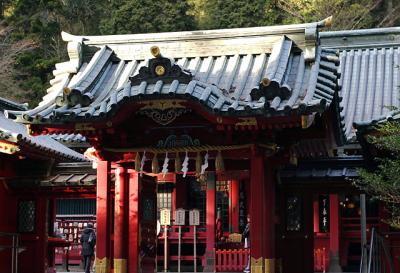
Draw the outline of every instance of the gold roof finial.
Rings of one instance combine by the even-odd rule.
[[[150,49],[151,53],[155,58],[156,56],[156,58],[161,56],[160,49],[158,46],[152,46]]]
[[[330,16],[328,17],[323,20],[325,28],[326,27],[332,27],[333,20],[333,16]]]
[[[263,78],[261,81],[261,85],[263,85],[265,87],[270,85],[271,81],[267,78]]]

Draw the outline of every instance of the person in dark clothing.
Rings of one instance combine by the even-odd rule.
[[[242,240],[244,240],[244,247],[246,248],[250,248],[250,216],[248,213],[247,218],[247,223],[244,230],[242,234]],[[245,269],[244,270],[245,273],[249,273],[250,271],[250,255],[249,253],[248,258],[247,265]]]
[[[84,260],[84,267],[85,273],[90,273],[91,261],[94,254],[94,247],[96,243],[96,236],[95,232],[93,228],[93,224],[89,223],[82,233],[80,239],[80,241],[82,245],[82,250],[81,254]]]

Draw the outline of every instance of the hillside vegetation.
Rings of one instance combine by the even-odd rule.
[[[161,0],[156,1],[144,0],[139,1],[135,0],[0,0],[0,96],[29,103],[32,108],[38,103],[45,92],[55,63],[66,59],[66,46],[62,41],[60,35],[61,30],[82,35],[139,33],[223,28],[245,27],[318,21],[331,15],[335,16],[333,29],[349,29],[393,26],[400,23],[400,3],[395,0],[226,0],[177,0],[173,1]]]

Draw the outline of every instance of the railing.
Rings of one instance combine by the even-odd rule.
[[[390,254],[390,251],[388,247],[384,238],[380,235],[378,233],[373,227],[372,232],[370,243],[368,246],[363,249],[362,253],[362,257],[360,265],[360,273],[394,273],[394,266],[392,258]],[[366,255],[369,258],[365,259]],[[366,261],[366,265],[364,264]]]
[[[247,265],[250,252],[250,249],[214,249],[214,256],[215,266],[214,271],[217,272],[243,272],[243,271]]]
[[[11,239],[11,242],[9,243],[6,242],[4,245],[0,245],[0,251],[3,250],[11,250],[11,269],[10,273],[18,273],[18,254],[24,249],[19,246],[19,234],[14,233],[10,233],[0,232],[0,237],[6,238],[5,239],[1,241],[7,241],[7,239]]]
[[[322,272],[325,273],[327,269],[327,252],[325,248],[319,248],[314,251],[314,271],[318,272]]]

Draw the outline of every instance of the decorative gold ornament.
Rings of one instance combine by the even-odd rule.
[[[96,273],[109,273],[111,272],[110,267],[110,262],[108,258],[107,257],[101,258],[96,257],[95,263]]]
[[[271,80],[267,78],[263,78],[261,81],[261,85],[265,87],[269,86],[271,82]]]
[[[162,76],[164,75],[166,70],[165,71],[165,67],[161,65],[157,65],[155,68],[155,72],[157,76]]]
[[[330,16],[328,17],[323,20],[325,28],[326,27],[331,27],[333,23],[333,16]]]
[[[152,173],[157,174],[159,173],[159,164],[158,162],[157,153],[155,153],[152,160]]]
[[[215,159],[215,170],[218,172],[222,172],[226,169],[224,167],[224,163],[221,151],[219,150]]]
[[[175,172],[180,172],[182,167],[181,160],[179,154],[179,152],[177,152],[175,158]]]
[[[139,152],[136,152],[135,161],[135,167],[134,167],[136,172],[139,172],[140,170],[141,164],[141,160]]]
[[[75,130],[78,131],[94,131],[95,129],[92,125],[91,123],[76,123],[75,126]]]
[[[19,151],[20,151],[18,145],[9,143],[0,142],[0,152],[2,153],[9,154],[13,154]]]
[[[156,58],[161,56],[160,49],[158,46],[152,46],[150,49],[151,54],[155,57],[156,57]]]
[[[127,273],[127,260],[125,259],[114,259],[114,273]]]
[[[147,101],[143,103],[145,105],[137,112],[140,114],[145,115],[149,117],[157,123],[162,125],[166,125],[174,121],[178,117],[185,113],[190,112],[190,109],[186,108],[182,103],[185,101],[182,100],[156,100],[152,101]]]
[[[235,123],[235,126],[255,126],[259,123],[257,123],[257,119],[253,117],[249,117],[251,118],[239,118],[239,121]]]
[[[67,87],[64,87],[63,90],[64,95],[68,96],[71,92],[71,89]]]
[[[141,110],[145,110],[149,109],[154,110],[166,110],[172,108],[186,108],[186,106],[182,104],[186,103],[185,102],[184,100],[152,100],[148,101],[140,102],[142,103],[140,104],[144,106],[139,109]]]

